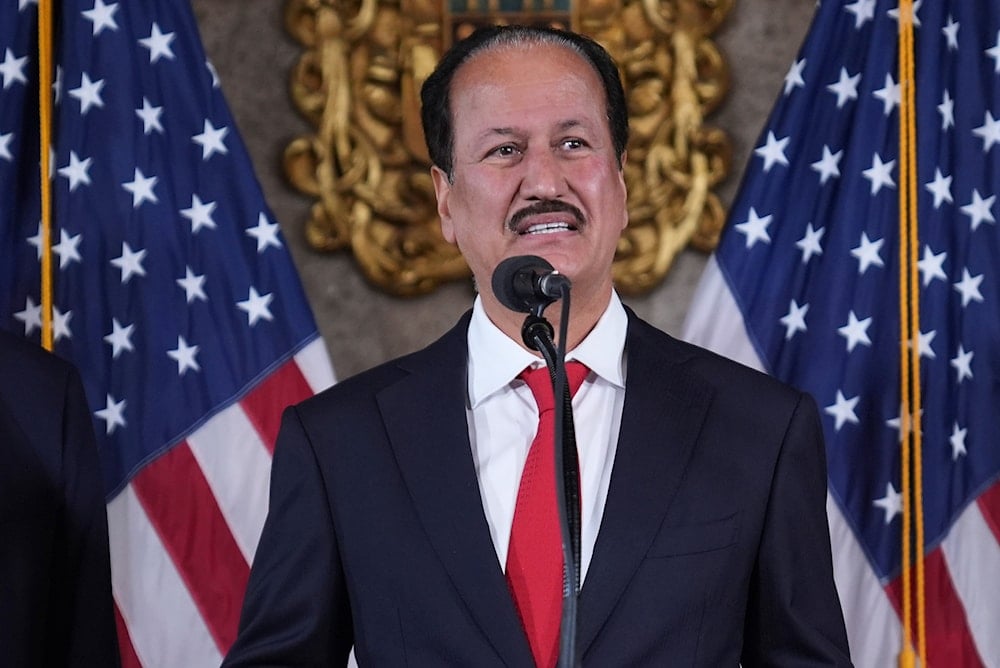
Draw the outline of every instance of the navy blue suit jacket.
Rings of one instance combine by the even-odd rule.
[[[119,665],[112,601],[107,522],[100,467],[89,411],[80,378],[72,366],[33,344],[0,330],[0,665],[27,667],[107,667]]]
[[[584,666],[849,665],[846,635],[833,579],[826,511],[825,455],[816,407],[809,397],[752,370],[672,338],[640,320],[630,310],[626,348],[628,371],[620,437],[601,529],[579,600],[578,644]],[[531,666],[532,658],[487,528],[472,458],[466,415],[467,317],[430,347],[351,378],[285,412],[273,464],[270,509],[249,581],[238,637],[226,665],[342,665],[353,643],[361,666]]]

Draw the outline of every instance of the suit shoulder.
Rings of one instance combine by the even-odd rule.
[[[8,382],[0,383],[0,392],[16,393],[17,397],[7,397],[20,401],[26,396],[58,396],[61,400],[62,390],[76,373],[74,367],[68,362],[32,342],[0,329],[0,378],[8,379]]]
[[[726,393],[734,392],[745,395],[756,396],[762,399],[771,397],[798,402],[804,393],[782,381],[761,371],[694,344],[676,338],[636,317],[634,321],[637,336],[659,352],[663,353],[678,370],[690,375],[692,379],[710,386],[715,391]]]

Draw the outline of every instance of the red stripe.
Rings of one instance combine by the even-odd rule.
[[[188,589],[221,653],[225,655],[236,636],[241,605],[249,574],[249,567],[235,541],[204,476],[187,444],[183,443],[145,467],[132,483],[138,498]]]
[[[965,612],[946,567],[942,551],[939,547],[925,557],[926,600],[925,611],[926,619],[927,659],[926,666],[953,666],[965,668],[978,668],[984,665],[975,647]],[[897,611],[901,615],[901,579],[896,577],[886,588],[889,597]],[[912,626],[914,646],[917,642],[915,622]]]
[[[273,451],[280,425],[281,415],[285,407],[303,400],[314,394],[308,383],[294,360],[286,363],[269,375],[240,402],[242,406],[257,430],[269,451]]]
[[[996,540],[1000,543],[1000,482],[997,482],[978,498],[977,502],[981,512],[986,522],[993,534]]]
[[[134,649],[129,632],[121,615],[117,603],[114,607],[114,612],[121,663],[121,668],[142,668],[142,665]]]

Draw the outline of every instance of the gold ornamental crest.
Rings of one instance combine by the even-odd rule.
[[[369,281],[397,296],[424,294],[444,282],[471,275],[461,255],[441,235],[420,120],[419,89],[447,46],[479,25],[494,22],[541,24],[572,28],[602,42],[620,66],[630,114],[630,136],[625,176],[629,194],[629,224],[619,242],[614,267],[616,287],[626,293],[640,293],[661,282],[677,253],[689,244],[706,251],[716,246],[725,210],[712,189],[729,171],[730,145],[723,131],[705,125],[702,120],[719,104],[728,86],[726,65],[710,37],[730,10],[734,0],[287,0],[286,27],[305,49],[291,74],[291,99],[316,130],[295,140],[285,149],[284,169],[294,187],[316,199],[305,227],[310,246],[328,252],[350,247]]]

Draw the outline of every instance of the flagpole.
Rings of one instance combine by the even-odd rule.
[[[918,659],[921,665],[926,665],[926,637],[922,471],[920,354],[918,345],[920,328],[918,261],[919,230],[917,210],[916,131],[913,0],[901,0],[899,8],[899,35],[898,46],[900,91],[900,184],[899,191],[900,255],[901,425],[902,433],[901,456],[902,532],[902,607],[903,645],[899,658],[900,667],[911,668]],[[913,645],[913,596],[916,592],[916,657]],[[914,562],[910,549],[915,551],[915,575],[911,567]]]
[[[49,177],[51,170],[50,162],[52,117],[52,0],[38,0],[38,40],[40,151],[40,201],[41,209],[40,234],[41,272],[41,345],[48,350],[53,350],[53,321],[52,238],[51,181]]]

